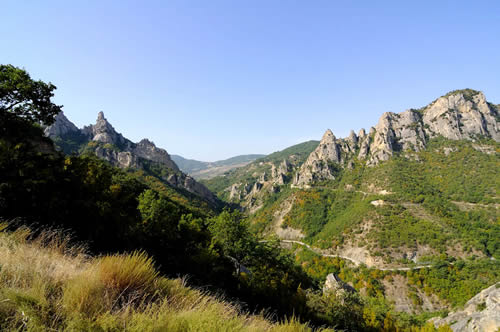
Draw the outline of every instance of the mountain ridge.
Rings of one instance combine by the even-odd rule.
[[[197,179],[209,179],[215,176],[220,175],[232,169],[244,166],[257,159],[264,157],[266,155],[260,154],[249,154],[245,155],[240,155],[225,159],[212,162],[201,161],[185,158],[179,155],[171,155],[172,160],[174,161],[183,172],[187,173]]]
[[[265,162],[266,157],[227,175],[203,182],[224,200],[241,205],[246,211],[253,225],[265,235],[274,235],[287,240],[299,240],[326,250],[329,254],[350,256],[372,267],[391,268],[398,263],[403,264],[441,253],[458,259],[472,255],[485,258],[499,254],[494,239],[498,227],[494,224],[497,202],[495,182],[487,180],[498,178],[499,109],[487,101],[482,93],[474,90],[458,90],[441,97],[419,110],[411,109],[401,113],[384,113],[376,127],[372,127],[368,133],[362,128],[357,136],[352,130],[347,138],[338,138],[328,129],[319,143],[298,161],[294,161],[291,155]],[[487,236],[484,245],[471,238],[471,234]],[[424,117],[437,120],[431,126],[424,122]],[[476,214],[477,221],[469,225],[470,219]],[[395,251],[386,243],[394,243]],[[381,151],[385,151],[385,157],[381,158]]]
[[[218,205],[218,199],[203,185],[190,176],[182,172],[165,149],[159,148],[151,141],[145,138],[137,143],[132,142],[117,131],[105,117],[103,112],[99,112],[95,124],[86,126],[81,129],[77,128],[61,111],[55,118],[55,122],[44,130],[45,135],[53,139],[58,146],[67,154],[89,152],[107,161],[113,165],[123,169],[131,168],[136,169],[145,169],[149,170],[160,167],[155,175],[171,186],[198,196],[214,205]]]
[[[425,148],[428,140],[440,136],[453,140],[473,140],[479,137],[488,137],[498,142],[500,138],[499,112],[497,107],[487,102],[486,98],[482,92],[469,89],[455,90],[437,99],[421,109],[409,109],[400,113],[384,112],[375,127],[371,127],[368,136],[363,128],[357,136],[353,130],[347,138],[339,139],[328,129],[325,133],[318,147],[307,159],[300,171],[296,173],[293,184],[297,186],[308,185],[315,181],[333,179],[335,170],[330,163],[334,163],[342,167],[351,167],[348,161],[354,159],[366,160],[367,164],[372,166],[387,160],[395,153],[410,150],[419,151]]]

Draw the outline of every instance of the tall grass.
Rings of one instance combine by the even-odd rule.
[[[83,247],[68,246],[69,239],[54,231],[45,231],[34,237],[30,229],[22,228],[10,233],[5,231],[5,225],[0,225],[0,330],[56,331],[311,331],[310,327],[294,319],[275,324],[262,315],[249,315],[230,303],[205,292],[187,287],[182,279],[168,279],[159,275],[151,258],[142,252],[96,257],[87,256]]]

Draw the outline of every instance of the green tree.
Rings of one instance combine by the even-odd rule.
[[[55,117],[61,110],[62,106],[55,105],[50,99],[54,96],[53,91],[57,88],[52,84],[33,80],[27,72],[23,69],[18,68],[12,65],[0,65],[0,117],[3,119],[9,117],[9,115],[15,115],[31,122],[42,123],[49,125],[53,123]]]
[[[228,256],[234,259],[240,264],[244,264],[245,258],[251,253],[252,253],[257,244],[255,237],[253,237],[249,231],[247,221],[243,218],[241,213],[237,209],[232,212],[228,210],[224,210],[221,214],[213,218],[209,222],[209,229],[213,236],[213,245],[218,245],[222,248],[224,255]]]

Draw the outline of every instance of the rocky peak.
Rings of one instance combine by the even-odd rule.
[[[357,158],[367,160],[367,165],[375,165],[382,161],[387,160],[396,152],[409,150],[418,151],[425,148],[429,139],[439,136],[455,140],[463,139],[474,140],[479,136],[488,137],[500,142],[500,115],[497,107],[487,102],[486,98],[482,92],[468,89],[453,91],[437,99],[425,108],[418,110],[411,109],[400,113],[385,112],[375,127],[371,127],[368,136],[363,128],[357,136],[352,130],[346,139],[336,139],[331,130],[326,131],[317,149],[310,154],[306,162],[295,176],[294,185],[305,185],[316,180],[332,179],[333,175],[329,163],[338,163],[342,166],[352,157],[354,152],[359,151]]]
[[[93,128],[93,132],[94,136],[92,140],[97,141],[104,143],[114,144],[122,140],[120,136],[113,127],[107,120],[104,116],[104,114],[101,110],[98,114],[97,120]]]
[[[153,142],[146,138],[143,138],[138,144],[137,142],[137,145],[141,145],[147,147],[145,146],[156,147],[156,146]]]
[[[166,150],[159,148],[150,140],[144,139],[135,144],[118,133],[108,121],[103,112],[98,112],[96,124],[87,126],[80,130],[66,118],[62,112],[56,117],[55,123],[51,126],[46,128],[45,133],[52,138],[59,137],[63,139],[65,134],[73,131],[80,134],[83,140],[83,144],[93,141],[103,143],[94,147],[94,153],[100,158],[106,160],[114,166],[122,168],[145,168],[146,160],[165,166],[172,170],[164,180],[172,186],[188,191],[203,198],[210,203],[216,203],[217,199],[206,187],[180,171],[178,167],[172,160]],[[115,146],[110,148],[105,144],[111,144]]]
[[[98,113],[96,122],[94,125],[86,126],[82,129],[82,133],[89,137],[92,141],[101,142],[107,144],[113,144],[118,146],[125,145],[129,145],[132,143],[125,139],[121,134],[117,133],[113,127],[108,121],[105,117],[102,111]]]
[[[358,135],[357,137],[354,131],[355,130],[351,130],[349,136],[348,135],[348,140],[354,143],[355,144],[357,144],[358,140]]]
[[[61,112],[56,115],[55,120],[53,124],[45,128],[44,132],[46,136],[53,138],[56,137],[61,137],[66,135],[72,132],[78,132],[79,130],[64,114],[62,110]]]
[[[166,150],[156,147],[154,143],[147,139],[143,139],[132,148],[132,152],[139,157],[159,163],[164,165],[170,168],[175,171],[179,171],[179,169]]]
[[[330,142],[333,142],[336,138],[332,131],[329,129],[327,129],[324,134],[320,142],[320,144],[326,144]]]
[[[296,174],[294,181],[294,185],[299,186],[304,185],[317,180],[334,179],[333,171],[330,166],[331,162],[337,163],[341,162],[340,145],[332,131],[328,129],[323,136],[318,146],[309,156],[305,163],[304,163]]]
[[[429,126],[429,137],[441,136],[451,139],[473,139],[477,135],[490,137],[497,141],[500,141],[500,127],[498,121],[498,111],[487,103],[485,96],[482,92],[471,90],[458,90],[439,98],[424,109],[423,122]]]

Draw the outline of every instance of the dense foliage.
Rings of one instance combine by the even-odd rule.
[[[24,70],[11,65],[0,65],[0,117],[4,118],[9,115],[13,115],[34,122],[41,122],[45,124],[51,124],[54,120],[55,115],[61,111],[62,106],[58,106],[52,103],[51,98],[54,96],[53,91],[57,88],[52,84],[33,80],[28,73]]]

